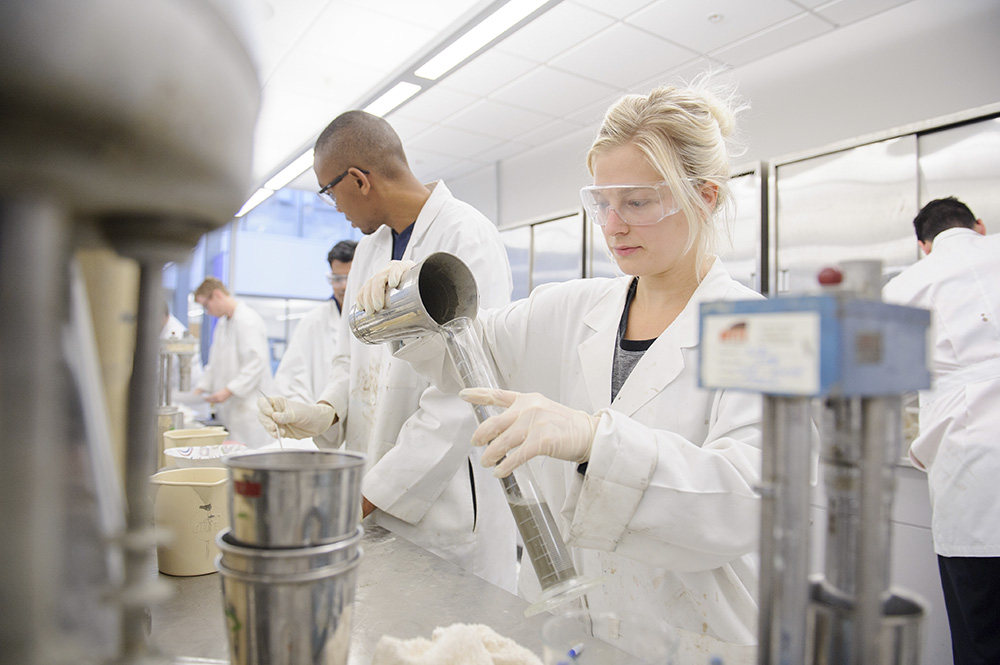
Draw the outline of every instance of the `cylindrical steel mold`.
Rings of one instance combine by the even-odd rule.
[[[359,525],[353,535],[337,542],[302,548],[259,548],[243,546],[236,542],[228,528],[220,531],[216,537],[216,543],[222,555],[221,564],[228,569],[244,573],[282,575],[304,573],[340,564],[352,558],[359,549],[359,545],[364,534],[364,528]]]
[[[275,451],[238,453],[225,457],[223,462],[229,469],[231,481],[230,501],[231,533],[235,542],[245,546],[265,548],[306,547],[339,541],[355,533],[361,516],[361,482],[366,457],[361,453],[327,450],[279,450]]]
[[[293,575],[260,575],[235,571],[223,566],[219,555],[216,565],[221,575],[223,596],[231,663],[235,665],[346,665],[349,652],[357,568],[363,553],[359,549],[351,559],[338,565]]]
[[[421,336],[437,330],[439,326],[460,317],[475,319],[478,307],[478,292],[474,275],[461,259],[445,251],[432,254],[408,271],[401,284],[390,292],[384,308],[370,315],[354,306],[348,317],[350,328],[355,337],[368,345]]]

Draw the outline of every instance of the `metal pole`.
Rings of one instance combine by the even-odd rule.
[[[0,307],[4,313],[0,329],[0,432],[0,531],[4,544],[0,547],[0,653],[4,662],[32,665],[53,662],[49,655],[58,650],[61,634],[54,624],[59,593],[60,573],[64,569],[63,512],[68,435],[63,411],[69,394],[68,377],[61,364],[60,335],[68,307],[69,220],[63,211],[50,203],[0,200]]]
[[[808,558],[808,506],[811,448],[811,424],[810,399],[805,397],[780,397],[764,395],[763,435],[761,551],[759,649],[758,662],[764,665],[800,665],[805,662],[807,613],[809,603]]]

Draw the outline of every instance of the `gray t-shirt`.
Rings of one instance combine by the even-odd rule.
[[[614,400],[626,380],[645,352],[656,339],[642,340],[625,340],[624,336],[627,325],[629,309],[637,288],[638,278],[632,279],[618,330],[612,372],[612,384],[611,399]]]

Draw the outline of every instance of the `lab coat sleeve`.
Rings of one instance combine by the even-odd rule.
[[[226,387],[233,395],[244,398],[251,396],[254,391],[261,387],[261,376],[271,376],[268,364],[267,339],[266,330],[255,322],[238,319],[234,318],[229,324],[235,324],[235,338],[239,354],[239,371],[236,377],[227,382]]]
[[[206,392],[211,392],[212,388],[214,375],[213,376],[214,344],[209,349],[208,361],[197,380],[193,383],[196,390],[200,390]]]
[[[310,336],[318,333],[315,319],[311,317],[305,317],[301,321],[293,334],[288,346],[285,351],[275,375],[275,390],[276,394],[295,400],[307,403],[313,403],[311,380],[312,359],[310,357]]]
[[[578,546],[616,552],[633,559],[677,571],[711,570],[757,549],[760,505],[754,487],[759,481],[760,456],[760,401],[759,396],[723,390],[715,395],[708,436],[701,446],[670,431],[653,429],[609,408],[602,411],[588,467],[572,518],[570,542]]]

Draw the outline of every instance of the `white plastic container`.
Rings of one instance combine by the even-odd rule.
[[[162,436],[162,446],[158,452],[162,468],[171,468],[178,466],[175,457],[166,456],[166,449],[202,446],[211,446],[220,445],[224,443],[229,433],[224,427],[212,426],[213,427],[177,429],[165,431]]]
[[[159,570],[163,573],[176,576],[196,576],[216,572],[214,561],[219,551],[215,541],[216,535],[230,524],[228,504],[228,490],[229,476],[226,468],[171,469],[159,472],[151,477],[155,524],[157,535],[157,557]]]
[[[234,442],[229,442],[219,445],[213,445],[167,448],[163,454],[169,459],[168,468],[215,467],[222,467],[224,456],[247,450],[245,444]]]

